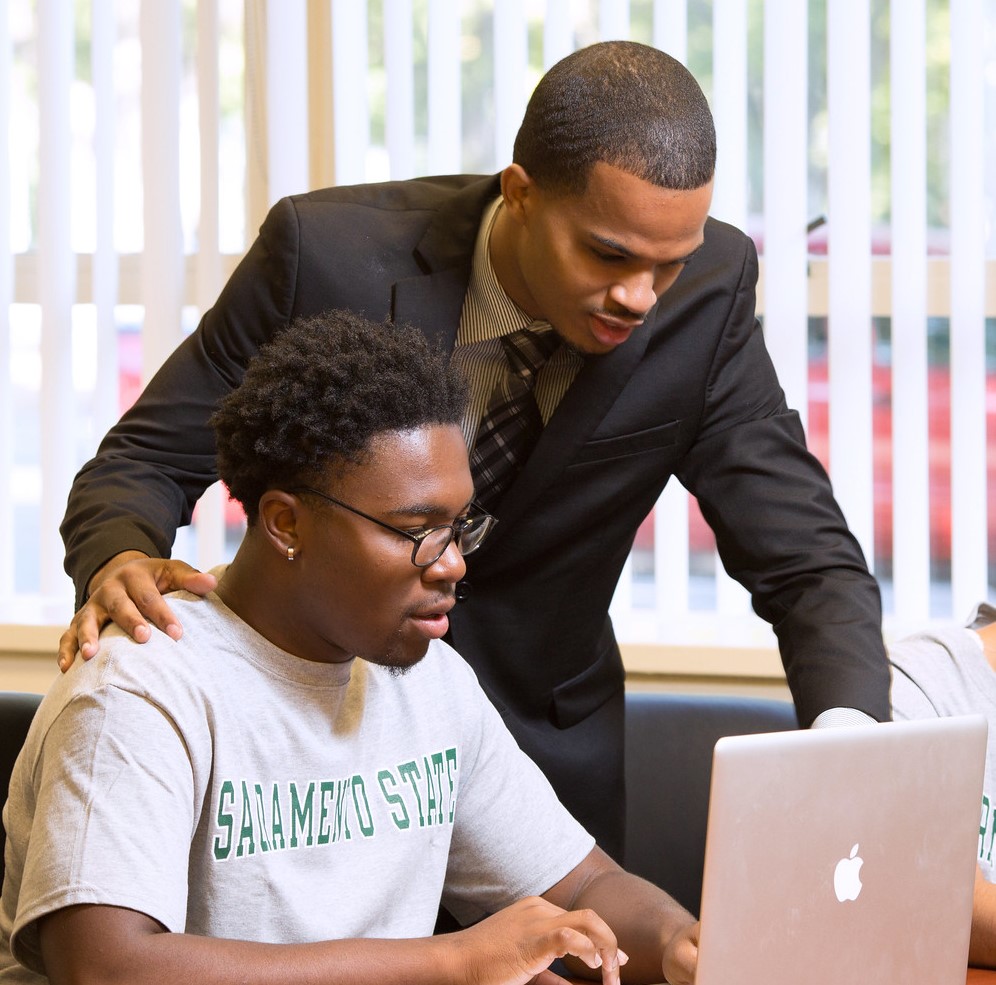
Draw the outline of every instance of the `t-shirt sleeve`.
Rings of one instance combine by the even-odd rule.
[[[898,721],[922,719],[939,717],[938,713],[918,682],[911,677],[905,670],[893,665],[892,670],[892,681],[890,690],[894,720]]]
[[[172,932],[183,931],[186,917],[188,854],[194,821],[192,773],[184,744],[173,722],[151,701],[116,687],[107,686],[70,701],[50,727],[34,769],[37,797],[11,940],[13,956],[32,969],[42,971],[36,923],[44,915],[70,905],[97,904],[127,908],[147,914]]]
[[[981,657],[981,647],[977,634],[967,628],[951,627],[939,631],[912,635],[896,642],[889,649],[892,677],[890,692],[895,720],[910,720],[941,717],[973,711],[973,707],[965,707],[966,698],[971,694],[973,669]]]
[[[560,802],[543,773],[519,747],[492,705],[474,681],[474,692],[464,707],[475,708],[478,743],[468,743],[470,759],[461,766],[459,791],[443,902],[459,920],[494,912],[522,898],[542,894],[576,867],[594,847],[595,841]]]

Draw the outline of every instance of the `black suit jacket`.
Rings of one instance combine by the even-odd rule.
[[[709,219],[702,248],[634,336],[609,355],[590,357],[549,422],[532,456],[496,511],[501,521],[489,541],[467,561],[472,594],[451,616],[452,642],[474,668],[520,742],[547,772],[564,801],[610,851],[618,851],[622,829],[622,665],[606,611],[636,530],[673,474],[698,497],[728,571],[750,590],[756,611],[773,624],[802,725],[830,706],[856,707],[881,720],[889,717],[887,664],[881,637],[879,592],[835,502],[824,470],[806,450],[798,416],[787,407],[754,316],[756,257],[751,240],[731,227]],[[168,557],[176,526],[186,522],[201,491],[216,479],[214,438],[206,422],[218,399],[239,381],[257,347],[297,316],[345,306],[378,320],[408,321],[448,348],[454,344],[482,210],[499,192],[495,177],[456,176],[323,190],[282,200],[273,208],[252,247],[195,333],[179,347],[77,477],[63,526],[69,571],[80,590],[102,562],[125,548]]]

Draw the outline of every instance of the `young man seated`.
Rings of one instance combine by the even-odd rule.
[[[618,868],[561,806],[542,774],[517,747],[466,664],[442,641],[466,554],[482,545],[494,521],[476,508],[460,422],[466,398],[465,384],[417,332],[334,313],[294,324],[259,354],[214,416],[220,475],[247,512],[248,530],[236,556],[207,597],[177,593],[170,600],[185,629],[179,642],[161,634],[139,646],[113,626],[105,632],[97,659],[77,663],[44,699],[14,773],[4,817],[8,838],[0,923],[0,981],[23,983],[232,982],[240,985],[514,983],[561,981],[546,968],[562,955],[572,972],[605,981],[692,982],[697,951],[694,919],[663,892]],[[455,933],[431,936],[440,903],[468,925]]]

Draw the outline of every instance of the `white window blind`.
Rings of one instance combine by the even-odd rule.
[[[891,91],[903,94],[892,101],[890,119],[891,148],[898,166],[891,168],[892,232],[892,258],[891,295],[893,356],[892,363],[892,433],[893,575],[896,615],[912,624],[929,610],[929,512],[927,327],[926,66],[926,3],[922,0],[910,0],[902,16],[890,22]]]
[[[815,452],[828,461],[837,496],[884,588],[890,621],[906,627],[961,615],[992,591],[996,534],[992,421],[996,419],[996,0],[909,0],[890,21],[888,0],[635,0],[631,2],[386,0],[222,0],[92,3],[80,24],[72,0],[9,0],[0,30],[0,128],[7,147],[0,170],[0,219],[10,232],[0,249],[0,303],[7,314],[0,337],[0,538],[0,622],[66,621],[72,602],[57,529],[72,476],[116,416],[211,303],[273,200],[310,187],[463,171],[496,171],[507,162],[527,96],[544,69],[574,48],[605,38],[630,37],[665,48],[697,74],[714,107],[720,148],[713,213],[753,234],[760,253],[759,315],[789,403],[799,410]],[[623,640],[652,642],[709,639],[750,645],[770,639],[739,587],[724,575],[694,501],[673,481],[640,531],[612,610]],[[178,540],[176,554],[204,567],[222,559],[239,537],[237,517],[217,487],[198,506],[195,529]]]

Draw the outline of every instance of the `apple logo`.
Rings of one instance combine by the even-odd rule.
[[[852,848],[848,857],[840,860],[835,867],[834,876],[834,888],[838,901],[855,900],[861,891],[862,887],[859,871],[863,863],[863,859],[857,855],[858,847],[857,842]]]

